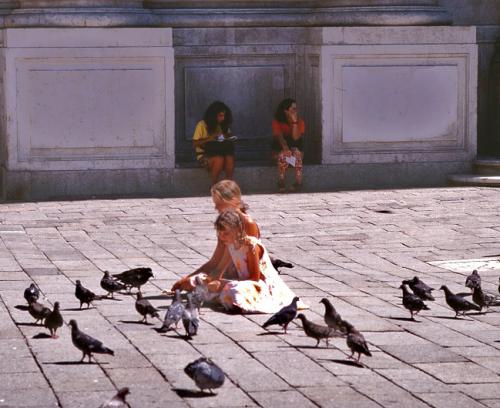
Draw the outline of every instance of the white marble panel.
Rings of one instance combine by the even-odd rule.
[[[355,45],[322,46],[321,73],[323,135],[323,163],[367,163],[471,160],[476,155],[477,87],[477,46],[472,44],[436,44],[430,45]]]
[[[458,67],[454,65],[385,65],[379,66],[350,65],[342,67],[343,108],[342,117],[342,143],[424,141],[443,140],[456,140],[458,136]]]
[[[9,47],[4,50],[6,58],[6,107],[10,119],[7,124],[8,168],[12,170],[58,170],[144,168],[166,168],[174,166],[173,51],[171,47],[75,47],[46,47],[48,48]],[[42,40],[34,34],[43,34],[45,30],[32,30],[38,44]]]

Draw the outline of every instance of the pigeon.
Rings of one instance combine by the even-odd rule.
[[[410,293],[406,285],[407,284],[403,284],[399,287],[403,292],[403,305],[406,309],[410,311],[411,315],[411,319],[414,320],[414,314],[418,314],[422,310],[430,310],[420,297],[412,293]]]
[[[49,308],[35,301],[29,304],[28,309],[28,310],[30,314],[35,320],[35,324],[36,324],[40,321],[42,325],[44,324],[44,320],[50,315],[51,311]]]
[[[499,282],[498,291],[500,294],[500,279],[499,277]]]
[[[191,301],[193,305],[199,312],[204,303],[210,300],[210,294],[207,287],[199,276],[195,276],[196,285],[191,293],[192,295]]]
[[[346,325],[348,333],[346,340],[347,345],[353,354],[348,358],[353,359],[354,353],[358,353],[358,357],[356,361],[358,364],[360,359],[361,354],[365,354],[365,355],[370,357],[372,356],[364,337],[353,325],[346,321]]]
[[[269,318],[261,327],[266,328],[269,326],[274,325],[278,325],[284,328],[285,335],[287,332],[287,327],[291,321],[297,317],[297,302],[299,301],[299,297],[294,297],[291,303],[281,309]]]
[[[196,335],[198,330],[199,324],[199,319],[197,310],[194,306],[192,302],[192,295],[188,292],[187,299],[187,306],[183,309],[182,319],[183,325],[185,329],[187,338],[191,338]]]
[[[295,266],[294,265],[290,263],[277,258],[270,257],[271,262],[275,270],[279,273],[281,273],[279,269],[283,267],[288,268],[292,268]]]
[[[137,294],[137,299],[135,303],[135,307],[137,312],[141,315],[143,316],[142,322],[143,322],[147,324],[147,315],[151,315],[149,316],[160,319],[158,312],[158,308],[157,310],[148,300],[143,298],[142,293],[139,291]]]
[[[128,287],[130,292],[132,287],[136,287],[140,291],[141,286],[145,284],[153,275],[151,268],[147,267],[140,267],[125,271],[121,273],[116,274],[112,275]]]
[[[416,276],[410,280],[403,280],[401,284],[407,284],[411,288],[415,295],[419,297],[423,300],[434,301],[435,299],[431,293],[434,289],[427,285],[421,280]]]
[[[175,292],[175,299],[173,300],[166,313],[163,324],[159,330],[162,333],[167,332],[174,323],[177,328],[178,323],[181,319],[183,315],[184,307],[181,300],[180,291],[177,289]]]
[[[447,304],[456,312],[455,318],[457,318],[460,312],[464,315],[466,311],[473,310],[481,311],[480,307],[468,301],[461,296],[453,294],[445,284],[439,289],[444,291]]]
[[[50,332],[51,338],[57,338],[56,332],[58,328],[63,326],[64,321],[62,316],[60,312],[60,304],[56,301],[52,312],[45,317],[44,325]]]
[[[118,292],[126,289],[126,286],[112,278],[109,273],[108,271],[104,271],[104,275],[101,280],[100,282],[100,286],[109,293],[108,294],[107,296],[114,298],[113,296],[114,292]]]
[[[116,395],[113,397],[108,401],[102,404],[99,408],[126,408],[127,404],[125,400],[126,394],[127,396],[130,392],[128,387],[124,387],[120,389],[119,389]]]
[[[102,342],[84,333],[78,329],[78,326],[76,321],[73,319],[68,323],[71,327],[71,336],[73,345],[80,350],[83,354],[82,358],[80,362],[84,361],[85,356],[88,356],[89,364],[91,361],[91,357],[92,353],[103,354],[109,354],[114,356],[114,351],[104,346],[103,346]]]
[[[466,278],[465,285],[467,287],[474,291],[474,289],[481,286],[481,278],[479,275],[477,270],[473,270],[471,274]]]
[[[329,300],[324,298],[319,302],[325,305],[325,309],[324,320],[328,327],[332,328],[336,331],[347,335],[347,328],[344,321]]]
[[[213,389],[220,388],[224,383],[225,379],[225,375],[221,368],[219,367],[208,358],[202,357],[190,363],[184,368],[184,372],[191,378],[202,392],[207,389],[213,394]]]
[[[34,283],[31,283],[29,287],[24,290],[24,297],[28,304],[35,302],[39,299],[40,294],[39,290]]]
[[[80,308],[81,310],[83,304],[87,304],[87,308],[91,307],[90,306],[90,303],[95,300],[101,300],[102,296],[97,295],[93,292],[82,285],[80,280],[76,280],[75,294],[76,298],[80,301]]]
[[[307,319],[304,314],[301,313],[296,317],[301,320],[304,331],[307,336],[313,338],[317,341],[316,348],[322,339],[325,339],[327,347],[329,346],[329,338],[335,337],[335,329],[331,328],[327,326],[320,325],[312,322]]]
[[[474,303],[478,305],[481,309],[485,306],[487,310],[491,306],[500,306],[500,301],[496,295],[489,293],[483,291],[480,284],[473,289],[472,299]]]

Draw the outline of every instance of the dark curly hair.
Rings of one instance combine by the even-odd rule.
[[[217,122],[217,115],[221,112],[225,112],[225,119],[220,125],[223,132],[227,132],[229,127],[232,123],[233,119],[231,110],[227,105],[220,101],[215,101],[209,105],[204,114],[203,119],[207,126],[208,132],[211,134],[216,131],[219,124]]]
[[[274,117],[276,120],[282,123],[287,123],[287,118],[284,110],[288,110],[292,104],[296,103],[295,99],[290,98],[286,98],[281,101],[278,106],[275,112]]]

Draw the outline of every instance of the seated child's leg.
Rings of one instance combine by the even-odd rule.
[[[295,167],[295,172],[296,184],[301,186],[302,182],[302,171],[303,167],[302,158],[303,155],[301,151],[297,149],[293,149],[292,153],[296,160]]]

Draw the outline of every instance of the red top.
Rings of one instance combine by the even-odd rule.
[[[272,124],[272,128],[274,139],[272,149],[275,151],[281,151],[282,148],[277,139],[276,136],[281,135],[283,136],[289,148],[296,148],[303,151],[303,135],[305,131],[305,123],[303,119],[299,119],[297,124],[300,136],[296,141],[292,137],[292,126],[287,123],[283,123],[273,118]]]

